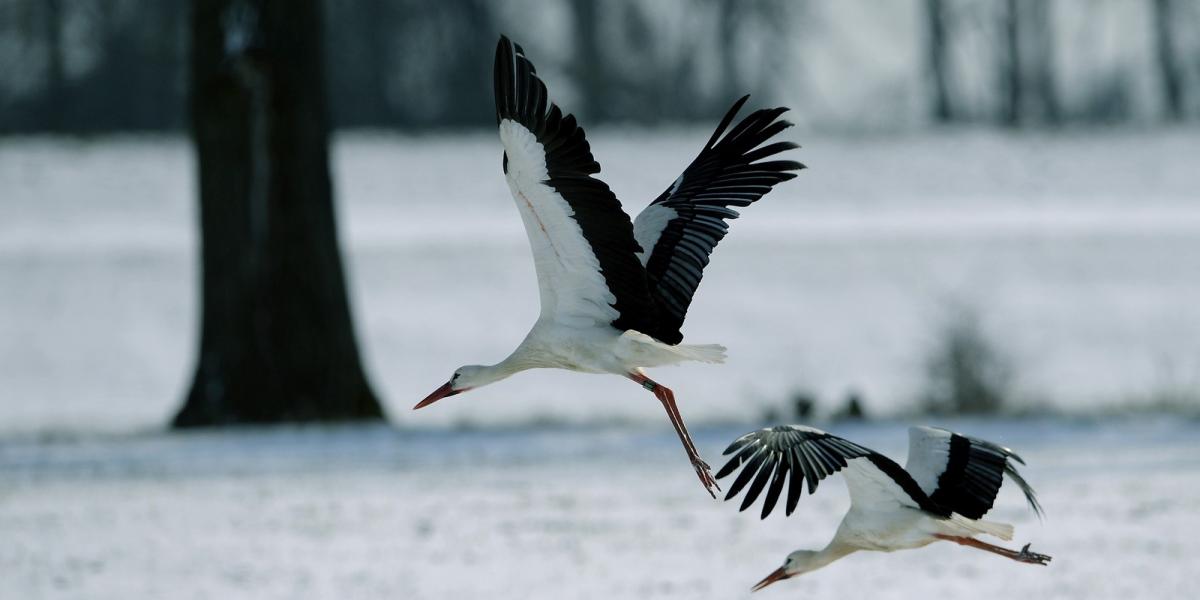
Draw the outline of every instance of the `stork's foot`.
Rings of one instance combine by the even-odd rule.
[[[936,538],[954,542],[961,545],[973,547],[993,553],[1020,562],[1030,564],[1046,565],[1052,560],[1050,556],[1029,551],[1030,544],[1026,544],[1020,551],[1000,547],[971,537],[934,534]]]
[[[710,471],[710,467],[700,456],[689,434],[676,405],[673,392],[668,388],[655,382],[639,372],[632,372],[627,375],[630,379],[652,392],[662,404],[681,442],[686,453],[702,484],[711,497],[716,499],[716,493],[720,488]]]
[[[1013,558],[1017,561],[1030,564],[1046,565],[1053,559],[1050,556],[1029,551],[1030,545],[1028,542],[1022,548]]]
[[[715,499],[716,497],[716,492],[721,491],[719,486],[711,473],[711,469],[709,465],[698,456],[691,457],[692,464],[702,484],[710,495]]]

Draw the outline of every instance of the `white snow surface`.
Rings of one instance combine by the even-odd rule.
[[[790,518],[779,509],[765,521],[704,495],[670,431],[595,429],[415,432],[378,426],[234,431],[175,434],[17,436],[0,442],[0,598],[62,598],[285,599],[296,598],[428,599],[751,598],[749,588],[797,548],[819,548],[830,538],[849,500],[838,476],[823,482],[814,496],[805,496]],[[892,554],[861,553],[753,595],[757,598],[1183,599],[1192,597],[1200,566],[1200,422],[1158,419],[1127,422],[1010,421],[938,423],[1013,447],[1028,461],[1023,473],[1039,493],[1048,516],[1040,524],[1013,485],[1005,484],[990,518],[1017,526],[1012,548],[1031,541],[1033,550],[1054,556],[1048,567],[1020,564],[984,552],[944,543]],[[902,460],[907,437],[904,423],[828,424],[822,427]],[[698,449],[716,466],[720,449],[751,426],[697,430]]]
[[[796,388],[812,390],[830,411],[850,388],[862,391],[869,412],[894,414],[914,405],[924,359],[948,304],[959,301],[975,306],[998,343],[1013,356],[1022,391],[1028,403],[1079,411],[1200,384],[1200,168],[1200,134],[1196,129],[1008,134],[962,131],[834,139],[793,129],[781,136],[805,145],[791,154],[811,167],[744,211],[715,253],[684,327],[687,343],[721,343],[730,349],[727,365],[692,365],[651,373],[676,391],[684,417],[692,424],[744,421],[777,406]],[[186,140],[169,136],[89,140],[22,138],[0,139],[0,432],[146,430],[166,423],[186,392],[197,346],[198,274],[193,155]],[[500,169],[500,145],[494,134],[433,136],[346,134],[336,144],[333,163],[352,303],[367,369],[394,422],[405,426],[510,425],[537,421],[665,423],[661,408],[652,396],[621,378],[548,371],[529,372],[414,413],[407,409],[447,379],[457,365],[497,362],[519,343],[538,313],[537,285],[524,231]],[[600,130],[590,134],[605,179],[633,215],[674,180],[707,139],[707,128],[675,131]]]

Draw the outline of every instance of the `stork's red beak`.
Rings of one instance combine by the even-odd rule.
[[[759,582],[752,588],[752,592],[758,591],[774,583],[791,577],[791,575],[787,574],[784,567],[780,567]]]
[[[413,410],[419,409],[429,405],[441,399],[458,394],[465,390],[453,390],[451,382],[447,382],[433,392],[420,402],[414,406]]]

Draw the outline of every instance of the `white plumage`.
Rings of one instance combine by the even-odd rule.
[[[546,170],[544,149],[530,130],[510,119],[503,119],[499,126],[500,137],[508,159],[507,182],[525,227],[531,246],[541,299],[541,319],[570,327],[591,327],[608,324],[619,316],[613,305],[617,299],[605,284],[597,257],[586,242],[579,224],[573,219],[574,211],[558,192],[544,183],[550,178]]]
[[[993,504],[1005,474],[1019,485],[1033,511],[1042,514],[1034,492],[1012,465],[1024,461],[1012,451],[986,441],[931,427],[911,427],[907,468],[902,468],[889,458],[853,442],[805,425],[770,427],[739,437],[724,453],[734,455],[716,476],[722,478],[741,468],[725,499],[729,500],[745,489],[741,510],[748,508],[765,489],[761,515],[764,519],[774,508],[786,488],[786,511],[789,516],[796,507],[806,482],[811,495],[821,480],[839,471],[844,477],[852,503],[829,544],[819,551],[799,550],[790,554],[782,566],[755,585],[755,591],[775,582],[815,570],[856,551],[890,551],[918,548],[937,541],[948,541],[992,552],[1020,562],[1046,565],[1051,557],[1028,551],[1028,545],[1017,552],[976,539],[981,534],[1008,540],[1012,538],[1013,526],[982,519]]]
[[[678,213],[674,209],[658,204],[653,204],[644,208],[634,221],[634,236],[642,250],[638,254],[638,258],[644,267],[650,256],[650,249],[654,248],[655,244],[670,222],[678,217]],[[677,189],[678,181],[669,190]]]
[[[471,365],[458,368],[449,381],[416,405],[415,409],[531,368],[558,368],[590,373],[608,373],[627,377],[653,393],[663,405],[703,485],[712,494],[716,483],[691,441],[671,390],[648,378],[642,369],[691,361],[722,363],[725,349],[717,344],[684,345],[680,328],[710,255],[727,230],[726,220],[739,216],[729,206],[746,206],[758,200],[776,184],[791,179],[802,165],[793,161],[761,160],[797,146],[787,142],[766,142],[791,124],[778,119],[785,108],[758,110],[729,128],[746,97],[734,104],[694,162],[632,223],[607,185],[592,176],[599,171],[582,129],[547,98],[547,90],[521,48],[502,37],[497,49],[495,75],[497,119],[505,177],[529,239],[538,280],[541,311],[531,330],[509,357],[495,365]]]

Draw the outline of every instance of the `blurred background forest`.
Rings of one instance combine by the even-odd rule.
[[[812,167],[737,222],[689,316],[690,340],[724,341],[741,367],[704,370],[683,367],[677,377],[714,391],[691,402],[701,422],[866,413],[1088,410],[1129,405],[1195,409],[1200,375],[1200,317],[1185,300],[1198,284],[1195,121],[1200,114],[1200,3],[1180,0],[911,0],[904,2],[746,0],[591,1],[581,0],[446,1],[324,0],[320,40],[333,137],[331,163],[349,301],[369,378],[390,418],[410,422],[404,407],[427,392],[429,373],[508,352],[535,308],[526,246],[495,167],[491,75],[494,42],[501,31],[523,43],[559,104],[582,118],[608,181],[633,213],[672,179],[734,98],[752,92],[751,105],[789,105],[798,158]],[[0,277],[7,293],[0,373],[31,404],[9,401],[3,426],[17,431],[88,424],[119,428],[168,422],[193,362],[202,321],[195,151],[188,141],[190,108],[212,106],[189,95],[194,6],[181,0],[0,0]],[[654,406],[607,402],[621,387],[586,387],[551,374],[514,379],[494,392],[517,402],[448,402],[421,418],[426,425],[652,420]],[[560,403],[541,379],[569,386],[588,401]],[[499,309],[512,315],[498,323],[482,317]]]
[[[943,122],[986,123],[1012,127],[1138,123],[1194,117],[1200,109],[1200,3],[1181,0],[926,0],[888,3],[763,0],[671,0],[660,2],[563,0],[449,1],[326,0],[328,87],[337,128],[385,128],[411,131],[489,126],[491,42],[500,30],[525,41],[558,98],[590,123],[623,122],[649,123],[706,121],[746,91],[799,108],[795,118],[813,128],[843,130],[908,128]],[[0,0],[0,133],[59,132],[93,134],[117,131],[178,131],[185,127],[188,5],[181,0]]]

